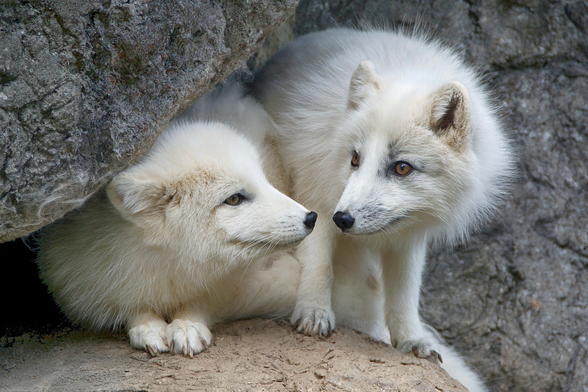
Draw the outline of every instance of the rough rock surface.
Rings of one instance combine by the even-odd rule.
[[[485,376],[492,391],[588,391],[588,31],[588,5],[584,0],[560,2],[533,0],[503,1],[420,1],[417,5],[410,1],[337,1],[303,0],[298,8],[294,30],[296,35],[340,24],[356,23],[360,18],[393,26],[410,25],[417,19],[425,29],[433,27],[435,36],[463,52],[466,59],[481,68],[494,91],[506,126],[510,131],[520,159],[519,176],[503,215],[482,233],[475,235],[467,246],[431,254],[423,290],[422,307],[425,318]]]
[[[4,368],[0,383],[0,389],[5,392],[68,391],[186,391],[360,391],[431,392],[444,391],[466,392],[464,388],[437,365],[409,354],[403,354],[388,346],[355,332],[341,327],[331,338],[320,340],[300,335],[292,331],[288,323],[256,319],[221,325],[215,329],[215,345],[192,358],[166,354],[153,358],[146,353],[131,348],[124,335],[100,336],[78,332],[46,336],[42,338],[27,336],[11,342],[12,348],[0,349],[0,366]]]
[[[110,180],[112,176],[132,163],[149,148],[160,131],[173,115],[239,66],[258,48],[262,39],[293,12],[297,0],[254,0],[245,2],[229,0],[162,1],[154,0],[131,1],[121,0],[104,1],[90,0],[24,1],[8,0],[0,2],[0,243],[23,236],[49,223],[82,204],[85,199]]]

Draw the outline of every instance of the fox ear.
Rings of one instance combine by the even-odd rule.
[[[375,71],[374,64],[370,61],[362,61],[354,71],[350,82],[348,102],[348,109],[356,110],[362,102],[370,95],[380,90],[381,86],[381,80]]]
[[[466,148],[470,133],[470,105],[468,92],[464,85],[456,81],[445,84],[433,93],[433,102],[430,119],[430,126],[434,133],[444,140],[453,148],[458,151],[462,151]]]
[[[106,188],[107,195],[111,203],[122,216],[124,218],[143,227],[155,223],[164,218],[163,209],[169,200],[166,201],[164,185],[155,180],[140,180],[129,174],[123,173],[116,176]]]

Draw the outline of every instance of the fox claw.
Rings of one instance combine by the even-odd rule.
[[[430,361],[431,362],[438,364],[439,363],[443,363],[443,360],[441,354],[434,350],[430,350],[429,355],[423,354],[419,351],[423,349],[423,347],[419,348],[418,346],[414,345],[412,347],[412,352],[415,356],[420,358],[424,358]]]
[[[152,357],[159,356],[159,352],[156,347],[148,346],[146,347],[149,353]]]
[[[335,317],[333,311],[329,308],[325,308],[323,309],[319,308],[303,310],[297,307],[294,312],[291,321],[291,323],[295,330],[300,333],[311,336],[326,337],[330,336],[335,326]]]
[[[198,322],[193,322],[185,320],[177,319],[168,325],[166,332],[167,338],[169,342],[170,352],[174,354],[181,354],[193,358],[195,354],[197,354],[206,349],[212,342],[212,335],[208,328],[203,324]]]
[[[425,340],[407,340],[399,345],[398,348],[401,351],[405,353],[412,353],[415,357],[426,359],[431,362],[436,364],[443,363],[442,355],[436,350],[434,346]]]

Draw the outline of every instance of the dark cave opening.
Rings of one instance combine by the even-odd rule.
[[[28,248],[21,239],[0,243],[0,305],[2,309],[0,313],[0,336],[15,336],[32,332],[40,334],[49,333],[68,324],[67,320],[53,300],[46,287],[39,277],[38,267],[35,261],[36,253]]]

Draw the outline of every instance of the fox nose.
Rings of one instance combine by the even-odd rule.
[[[336,225],[343,231],[344,231],[352,227],[355,221],[354,217],[348,213],[346,212],[338,211],[333,215],[333,219]]]
[[[304,225],[309,229],[313,229],[315,225],[317,217],[317,213],[313,211],[310,211],[306,216],[306,220],[305,218]]]

